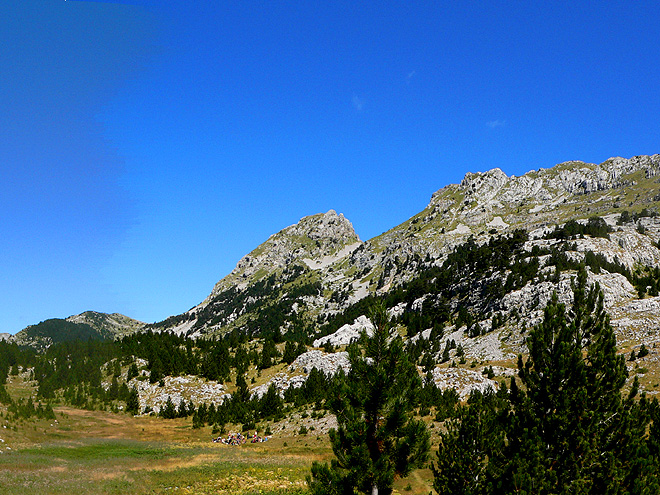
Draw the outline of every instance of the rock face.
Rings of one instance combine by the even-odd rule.
[[[349,246],[356,247],[361,243],[351,223],[341,214],[337,214],[334,210],[330,210],[326,213],[305,217],[296,224],[286,228],[275,234],[257,248],[240,260],[229,276],[218,282],[211,293],[211,298],[233,284],[245,284],[262,276],[285,268],[294,262],[299,260],[320,261],[326,258],[331,258]]]
[[[338,330],[332,334],[318,339],[313,342],[313,347],[322,347],[328,342],[333,346],[345,346],[349,344],[354,340],[358,340],[362,333],[366,332],[370,337],[373,333],[374,327],[370,320],[366,316],[362,315],[355,320],[353,324],[347,324],[343,326]]]

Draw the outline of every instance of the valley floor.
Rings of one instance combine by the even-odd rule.
[[[7,495],[44,494],[152,494],[156,493],[181,494],[289,494],[307,493],[305,479],[313,460],[328,460],[332,455],[327,436],[289,434],[289,436],[276,435],[267,442],[234,447],[212,442],[211,428],[192,429],[190,419],[165,420],[157,417],[137,417],[100,411],[89,411],[66,407],[55,407],[57,420],[30,420],[0,429],[0,492]],[[419,470],[397,484],[398,493],[425,494],[431,490],[431,470]]]

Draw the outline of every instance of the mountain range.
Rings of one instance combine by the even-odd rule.
[[[280,230],[238,261],[233,271],[216,283],[206,299],[188,311],[149,325],[122,315],[90,312],[29,326],[7,340],[42,348],[69,337],[110,338],[145,330],[172,332],[191,337],[244,333],[254,337],[290,333],[310,342],[326,337],[325,342],[340,342],[331,337],[363,316],[368,302],[378,297],[387,299],[390,312],[410,339],[436,339],[438,355],[448,342],[460,344],[465,355],[474,359],[503,360],[524,349],[524,330],[539,320],[546,302],[554,292],[564,302],[571,301],[571,280],[580,262],[588,267],[590,282],[598,282],[605,293],[605,303],[617,331],[620,345],[653,345],[660,329],[660,298],[657,291],[660,274],[660,154],[629,158],[612,158],[600,164],[573,161],[531,171],[521,176],[508,176],[500,169],[466,174],[460,184],[449,184],[433,193],[427,206],[415,216],[372,239],[361,241],[349,220],[332,210],[302,218],[298,223]]]

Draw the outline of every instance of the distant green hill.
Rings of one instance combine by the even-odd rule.
[[[15,342],[19,344],[45,348],[53,344],[69,341],[78,340],[86,341],[91,339],[97,341],[101,340],[112,339],[113,335],[108,331],[96,329],[85,323],[76,323],[61,319],[54,318],[46,320],[37,324],[29,326],[24,329],[15,336]]]

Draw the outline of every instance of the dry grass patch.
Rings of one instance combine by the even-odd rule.
[[[12,451],[0,455],[0,476],[3,494],[65,494],[78,493],[93,494],[214,493],[304,493],[306,476],[312,461],[326,459],[331,455],[327,438],[303,437],[276,438],[266,443],[234,447],[212,443],[210,428],[192,430],[189,419],[164,420],[156,417],[135,417],[101,411],[90,411],[58,406],[55,410],[58,419],[56,423],[37,421],[17,425],[16,431],[9,429],[1,431],[11,434]]]

